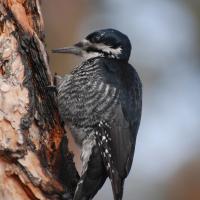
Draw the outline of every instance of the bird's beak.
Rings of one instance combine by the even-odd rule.
[[[55,53],[66,53],[73,54],[78,56],[82,56],[82,49],[79,47],[75,45],[74,46],[61,48],[53,49],[52,52]]]

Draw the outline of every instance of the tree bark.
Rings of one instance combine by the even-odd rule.
[[[56,99],[56,93],[52,90],[53,80],[49,68],[47,55],[44,44],[44,35],[43,20],[40,8],[40,4],[39,0],[0,0],[0,200],[28,200],[69,199],[73,196],[79,177],[74,165],[72,153],[69,152],[67,137],[59,116]]]

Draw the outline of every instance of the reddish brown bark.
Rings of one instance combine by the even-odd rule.
[[[53,84],[51,74],[49,70],[47,55],[44,45],[44,36],[43,21],[41,13],[39,0],[1,0],[0,7],[0,200],[9,200],[13,199],[17,200],[28,199],[34,200],[47,199],[61,199],[62,195],[73,195],[76,185],[78,179],[78,175],[73,162],[73,157],[68,148],[68,141],[63,127],[60,121],[57,106],[55,92],[48,87]]]

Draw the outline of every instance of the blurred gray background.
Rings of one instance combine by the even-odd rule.
[[[199,116],[200,110],[200,0],[100,0],[43,0],[42,4],[45,23],[46,35],[46,42],[49,53],[51,69],[59,74],[69,73],[76,64],[80,62],[80,59],[69,55],[53,55],[50,50],[54,48],[71,45],[94,30],[108,27],[117,29],[128,35],[132,43],[133,48],[130,63],[133,64],[140,75],[143,83],[143,112],[141,125],[139,131],[134,161],[130,174],[125,183],[124,200],[200,200],[200,120]],[[112,193],[109,181],[103,187],[94,200],[108,200],[112,199]]]

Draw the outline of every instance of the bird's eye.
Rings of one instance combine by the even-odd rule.
[[[93,33],[88,35],[86,38],[88,40],[92,43],[98,43],[100,39],[100,35],[96,32]]]

